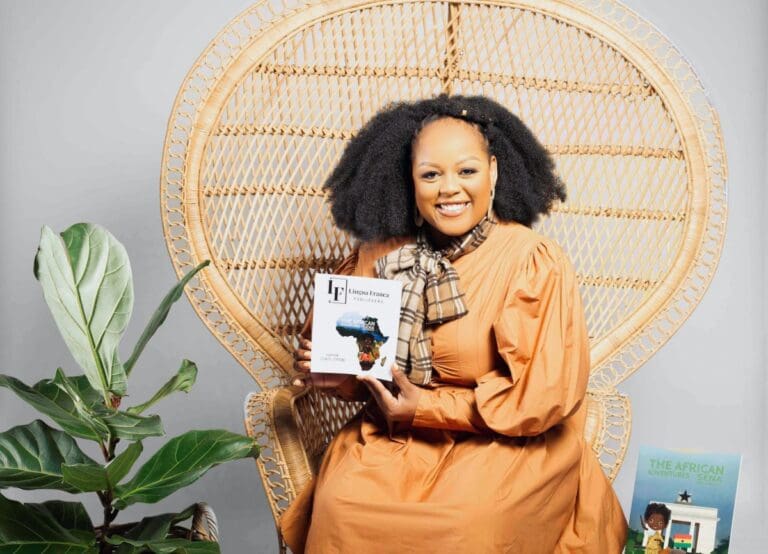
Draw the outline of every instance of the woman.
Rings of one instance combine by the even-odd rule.
[[[282,516],[279,527],[293,552],[569,553],[620,553],[626,537],[626,522],[616,497],[583,435],[586,389],[590,365],[588,337],[574,269],[559,245],[529,228],[565,191],[545,150],[519,119],[488,97],[439,96],[431,99],[391,105],[374,116],[350,143],[327,182],[335,223],[362,242],[336,272],[403,280],[404,291],[393,393],[374,378],[309,373],[311,342],[304,337],[296,354],[297,383],[316,387],[345,399],[368,399],[366,407],[344,426],[329,446],[317,476]]]

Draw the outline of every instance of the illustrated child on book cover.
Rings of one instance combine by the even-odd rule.
[[[737,454],[667,449],[641,445],[630,518],[630,528],[625,549],[626,554],[728,554],[741,456]]]
[[[642,529],[650,529],[656,532],[648,538],[645,549],[645,554],[668,554],[669,550],[664,548],[664,537],[661,532],[668,526],[671,515],[671,511],[666,505],[658,503],[649,503],[641,520]]]

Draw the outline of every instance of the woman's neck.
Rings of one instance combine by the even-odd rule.
[[[450,246],[451,242],[456,239],[466,235],[456,236],[452,236],[444,234],[428,224],[425,223],[426,227],[426,236],[431,245],[437,250],[442,250]],[[486,218],[483,218],[471,229],[467,233],[471,232]]]
[[[449,246],[451,242],[454,237],[449,236],[444,234],[430,226],[428,226],[426,230],[426,235],[429,241],[435,249],[441,250]]]

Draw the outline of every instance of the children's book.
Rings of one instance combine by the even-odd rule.
[[[628,539],[624,554],[676,554],[681,553],[728,554],[735,499],[741,459],[740,455],[663,449],[643,446],[640,451],[630,518]]]
[[[313,310],[311,366],[311,372],[355,374],[370,374],[379,379],[392,381],[391,367],[395,362],[400,316],[402,285],[400,281],[374,278],[316,273],[315,278],[315,292]]]

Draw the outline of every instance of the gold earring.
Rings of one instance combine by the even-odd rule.
[[[493,209],[493,205],[495,194],[495,182],[491,189],[491,191],[487,215],[488,220],[492,222],[496,222],[495,215]]]

